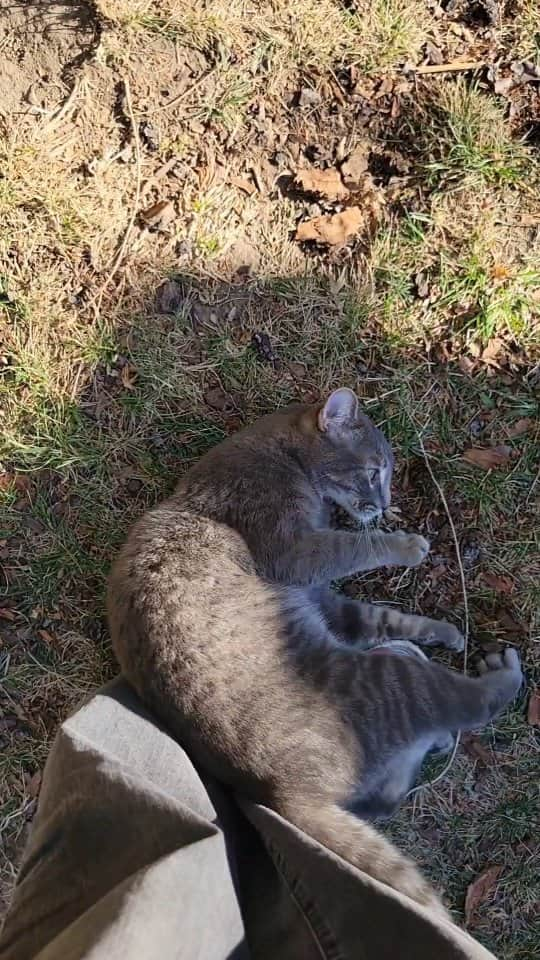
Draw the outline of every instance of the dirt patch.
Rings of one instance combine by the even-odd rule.
[[[0,75],[0,113],[9,113],[33,108],[37,111],[45,109],[64,95],[64,87],[70,73],[91,54],[99,39],[99,27],[92,4],[78,0],[74,2],[52,2],[48,0],[35,0],[31,2],[13,2],[9,0],[0,0],[0,47],[2,51],[2,69]]]

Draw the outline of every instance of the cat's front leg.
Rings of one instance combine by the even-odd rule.
[[[336,580],[361,572],[396,565],[410,567],[420,564],[429,551],[429,543],[422,536],[402,532],[386,533],[378,530],[370,531],[361,530],[357,532],[326,530],[309,531],[284,550],[276,553],[269,563],[267,571],[274,580],[291,585],[324,585]]]

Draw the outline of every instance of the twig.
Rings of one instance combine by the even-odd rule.
[[[532,483],[524,503],[528,504],[540,479],[540,465],[535,476]]]
[[[441,64],[423,65],[413,68],[413,72],[420,75],[424,75],[437,74],[447,72],[470,71],[475,71],[484,68],[487,64],[483,61],[452,61],[445,64]]]
[[[60,106],[53,111],[45,124],[45,128],[48,132],[53,128],[63,119],[74,104],[78,95],[80,87],[79,83],[76,81],[69,95]]]
[[[417,437],[417,439],[430,477],[438,493],[446,513],[453,539],[460,578],[464,607],[464,639],[463,662],[463,673],[466,673],[468,658],[468,646],[470,627],[470,620],[468,598],[465,575],[457,533],[444,491],[436,477],[431,466],[422,438],[411,415],[407,412]],[[408,791],[407,797],[413,796],[419,791],[433,786],[444,778],[454,762],[461,738],[460,730],[458,731],[452,751],[442,771],[433,779],[417,786]]]
[[[104,293],[114,277],[124,257],[138,211],[141,193],[141,158],[140,143],[136,121],[134,115],[129,81],[126,77],[123,82],[125,95],[126,107],[131,124],[135,147],[136,169],[136,186],[132,212],[127,225],[122,242],[112,262],[108,276],[98,292],[87,305],[96,308],[96,313],[98,313]]]
[[[193,93],[214,73],[216,68],[214,66],[200,77],[189,87],[166,103],[158,106],[153,110],[154,114],[170,108],[177,105],[187,98]]]

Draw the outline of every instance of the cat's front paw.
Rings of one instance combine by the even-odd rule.
[[[429,542],[422,535],[408,533],[401,531],[396,531],[392,536],[393,557],[391,563],[397,565],[408,567],[413,567],[417,566],[424,560],[428,553],[430,548]]]

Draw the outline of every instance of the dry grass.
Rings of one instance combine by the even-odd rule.
[[[433,552],[423,569],[395,577],[366,576],[357,584],[362,593],[459,620],[463,614],[452,544],[425,472],[413,423],[418,423],[459,529],[476,643],[496,636],[520,644],[531,682],[539,677],[537,500],[538,436],[536,398],[540,277],[538,159],[534,139],[516,140],[503,99],[495,97],[485,76],[412,80],[401,67],[421,61],[424,41],[438,44],[446,58],[484,58],[492,48],[505,61],[534,54],[534,7],[524,2],[486,38],[481,25],[463,26],[433,16],[424,2],[248,2],[99,0],[101,40],[93,55],[49,86],[36,78],[37,108],[24,101],[18,113],[4,117],[0,150],[0,469],[2,586],[0,720],[2,751],[2,888],[8,897],[25,828],[35,806],[31,778],[41,768],[56,725],[81,695],[112,673],[102,606],[107,564],[133,518],[170,488],[180,471],[208,447],[261,413],[295,398],[314,400],[341,381],[355,386],[393,441],[401,465],[395,491],[405,524],[430,535]],[[487,771],[463,755],[440,789],[416,801],[391,828],[444,886],[459,918],[468,881],[493,861],[504,865],[499,891],[471,928],[506,960],[530,960],[540,943],[532,921],[536,739],[524,721],[525,699],[484,738],[496,751]],[[387,201],[374,233],[330,255],[302,248],[293,240],[297,221],[313,213],[312,202],[291,190],[291,175],[299,164],[333,165],[361,139],[371,142],[371,169]],[[460,458],[464,448],[493,443],[513,448],[511,468],[482,475]],[[158,201],[171,201],[172,218],[163,228],[148,228],[141,214]],[[252,345],[253,333],[267,332],[278,362],[266,362]],[[164,312],[157,287],[172,276],[178,295],[172,312]],[[506,594],[490,585],[488,574],[504,577]],[[513,437],[512,427],[526,418],[528,430]],[[126,80],[132,93],[133,117],[124,98]]]
[[[425,11],[425,5],[414,0],[379,0],[342,4],[329,0],[304,0],[293,7],[287,0],[257,3],[250,0],[212,0],[201,5],[197,0],[141,0],[133,3],[128,0],[100,0],[99,5],[104,14],[134,38],[153,33],[193,48],[213,58],[225,60],[233,54],[243,57],[242,79],[246,85],[263,65],[262,77],[252,83],[271,95],[281,92],[288,86],[292,71],[324,73],[353,63],[364,70],[378,69],[418,54],[427,31],[434,24]]]

